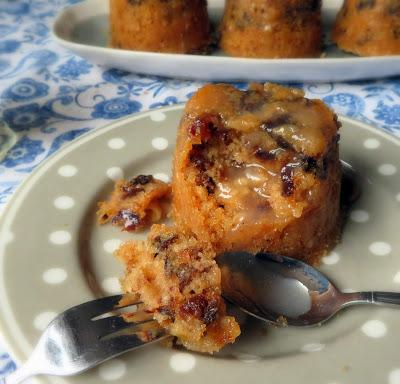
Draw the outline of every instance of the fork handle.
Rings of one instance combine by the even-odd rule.
[[[396,292],[383,292],[377,291],[375,292],[360,292],[344,294],[346,299],[345,305],[362,304],[370,304],[383,305],[400,306],[400,293]]]

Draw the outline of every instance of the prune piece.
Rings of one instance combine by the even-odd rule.
[[[175,313],[173,309],[167,306],[163,306],[159,308],[158,307],[158,312],[161,314],[166,316],[172,320],[176,319],[175,318]]]
[[[294,9],[289,8],[288,12],[292,11],[292,13],[310,12],[314,12],[318,11],[321,5],[321,0],[309,0],[307,1],[303,1],[303,3],[294,7],[292,8]]]
[[[288,164],[282,168],[281,171],[282,189],[282,193],[283,195],[288,197],[292,195],[293,194],[295,189],[293,177],[294,175],[294,168],[295,168],[292,164]]]
[[[393,31],[393,35],[395,39],[400,39],[400,25],[398,26],[396,26]]]
[[[138,228],[138,227],[141,223],[141,219],[140,218],[136,213],[129,209],[123,209],[119,211],[117,215],[113,217],[112,222],[113,224],[122,225],[126,231],[133,231]]]
[[[305,7],[305,9],[306,11],[315,12],[319,10],[321,6],[321,0],[311,0]]]
[[[158,251],[164,251],[168,249],[178,238],[178,236],[174,234],[172,234],[168,236],[158,236],[153,239],[153,244],[157,250]]]
[[[121,190],[124,194],[124,198],[132,197],[145,190],[141,187],[153,181],[153,177],[150,175],[140,175],[135,178],[131,180],[121,187]]]
[[[280,135],[276,133],[275,128],[281,127],[282,125],[295,124],[291,116],[287,114],[282,114],[265,121],[260,125],[260,128],[269,134],[275,141],[280,148],[294,150],[293,146]]]
[[[192,136],[200,138],[201,142],[205,143],[210,140],[213,135],[221,124],[219,116],[216,115],[206,114],[195,119],[189,127],[189,132]]]
[[[209,301],[206,309],[203,316],[203,320],[207,325],[212,323],[212,322],[216,320],[218,311],[218,301],[214,299],[213,299]]]
[[[197,318],[203,321],[207,325],[211,323],[216,319],[218,311],[218,302],[215,298],[208,301],[204,294],[200,294],[194,296],[186,301],[181,307],[180,310],[183,315],[189,315]]]
[[[138,176],[129,182],[133,183],[132,184],[136,185],[140,184],[141,185],[145,185],[153,181],[153,176],[151,175],[140,175]]]
[[[400,4],[398,0],[392,0],[394,1],[390,2],[387,8],[387,12],[389,16],[400,16]]]
[[[196,185],[205,187],[206,188],[209,195],[211,195],[215,193],[216,185],[212,177],[211,177],[204,173],[202,173],[196,176]]]
[[[360,0],[356,6],[357,10],[363,10],[367,8],[371,9],[372,8],[375,6],[376,2],[376,0]]]
[[[325,179],[327,176],[327,166],[328,162],[326,158],[320,158],[318,159],[313,157],[305,156],[302,160],[303,164],[303,168],[305,172],[310,172],[314,173],[317,177],[321,179]]]
[[[279,127],[283,125],[291,124],[295,124],[292,118],[289,114],[281,114],[273,117],[263,122],[260,126],[262,130],[269,132],[275,128]]]
[[[181,292],[192,280],[194,273],[195,273],[195,269],[187,263],[179,264],[175,261],[174,254],[169,256],[171,257],[166,257],[164,263],[164,268],[166,275],[170,277],[174,275],[178,278],[179,282],[179,288]]]
[[[255,156],[260,159],[263,160],[272,160],[276,159],[276,153],[273,151],[266,151],[260,148],[258,148],[255,152]]]
[[[179,287],[180,291],[184,291],[183,290],[192,280],[194,273],[195,273],[195,269],[188,264],[183,264],[176,268],[175,273],[179,280]]]
[[[132,185],[131,183],[124,184],[126,185],[121,186],[121,192],[123,192],[123,199],[136,196],[139,193],[144,191],[144,188],[140,187],[136,185]]]
[[[210,168],[212,164],[211,163],[208,159],[207,160],[204,153],[205,147],[205,146],[201,144],[196,144],[192,146],[192,149],[189,156],[190,162],[194,164],[195,167],[199,170],[204,172],[205,171],[209,168]]]
[[[267,98],[264,92],[263,91],[255,90],[248,90],[243,93],[240,99],[240,109],[250,112],[253,112],[258,110],[264,105]]]
[[[220,139],[225,145],[229,145],[233,140],[233,134],[232,130],[223,128],[218,130],[217,135]]]

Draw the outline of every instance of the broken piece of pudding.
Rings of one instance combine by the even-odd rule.
[[[338,155],[339,123],[336,116],[322,101],[305,98],[302,91],[271,84],[254,84],[249,90],[244,92],[224,83],[202,87],[187,104],[179,129],[174,161],[173,180],[173,216],[177,226],[196,235],[198,239],[211,242],[217,253],[234,250],[244,250],[252,252],[265,251],[286,255],[314,264],[337,242],[340,229],[340,213],[339,204],[341,177],[341,168]]]
[[[122,282],[123,291],[127,293],[136,293],[144,303],[146,309],[153,314],[158,323],[172,335],[177,337],[179,343],[191,350],[210,353],[216,352],[228,343],[232,343],[240,333],[240,329],[234,318],[226,315],[225,310],[225,305],[221,296],[221,273],[214,259],[217,254],[208,242],[187,234],[176,228],[163,225],[153,225],[147,240],[143,241],[130,241],[123,244],[117,252],[117,257],[126,265],[126,272]]]
[[[154,178],[150,175],[140,175],[129,181],[121,180],[116,183],[113,191],[109,199],[98,204],[99,208],[97,214],[99,223],[104,224],[110,222],[114,225],[122,227],[123,230],[131,232],[141,230],[152,223],[158,222],[166,216],[169,210],[169,200],[171,192],[171,185]]]

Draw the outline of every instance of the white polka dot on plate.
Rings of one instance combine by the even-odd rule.
[[[311,343],[304,345],[301,349],[301,351],[309,353],[316,352],[323,350],[325,347],[325,345],[320,343]]]
[[[391,250],[392,250],[391,245],[385,242],[380,241],[372,243],[369,247],[369,251],[373,254],[377,256],[385,256],[389,254],[390,254]]]
[[[60,196],[56,198],[53,203],[55,207],[61,210],[67,210],[71,208],[75,205],[75,202],[73,198],[69,196]]]
[[[58,245],[62,245],[66,244],[71,241],[72,236],[71,235],[68,231],[62,230],[58,230],[60,231],[55,231],[50,234],[49,239],[51,243]]]
[[[154,149],[159,150],[164,150],[169,147],[168,146],[169,144],[167,139],[162,137],[157,137],[152,140],[152,145]]]
[[[49,311],[45,312],[43,312],[38,315],[34,318],[33,324],[35,328],[41,331],[44,331],[49,324],[57,315],[57,313]]]
[[[43,274],[43,280],[48,284],[52,284],[52,285],[56,284],[60,284],[66,280],[68,275],[66,271],[64,269],[60,268],[53,268],[46,270]]]
[[[161,122],[165,120],[166,120],[166,114],[160,111],[155,111],[150,114],[150,116],[151,120],[155,122]]]
[[[124,173],[122,169],[118,167],[110,167],[106,172],[107,175],[111,180],[116,181],[123,179],[124,175]]]
[[[394,175],[397,171],[397,167],[392,164],[384,164],[380,166],[379,165],[378,172],[381,174],[385,176],[389,176]]]
[[[191,371],[195,366],[196,364],[196,360],[194,356],[188,353],[175,353],[170,359],[170,366],[175,372],[184,373]]]
[[[384,336],[387,332],[387,328],[385,324],[382,321],[378,320],[370,320],[365,323],[361,328],[362,332],[369,337],[374,338],[380,338]]]
[[[100,378],[106,381],[115,381],[120,379],[126,374],[127,368],[126,364],[124,361],[117,359],[113,359],[99,366],[99,371],[98,371]]]
[[[360,223],[364,223],[368,221],[369,219],[369,214],[367,211],[363,210],[355,210],[350,213],[350,218],[353,222]]]
[[[393,282],[397,284],[400,284],[400,271],[398,271],[395,275],[393,279]]]
[[[119,247],[122,243],[122,240],[118,239],[110,239],[106,241],[105,241],[103,245],[103,249],[108,253],[114,253]]]
[[[368,149],[375,149],[379,148],[381,144],[379,140],[374,138],[369,138],[364,141],[364,147]]]
[[[331,252],[329,255],[322,258],[323,263],[327,265],[333,265],[338,263],[340,259],[340,258],[339,254],[335,252]]]
[[[123,148],[126,146],[126,142],[121,138],[113,138],[109,140],[108,143],[109,148],[116,150],[118,150]]]
[[[111,278],[107,278],[102,281],[102,287],[107,293],[112,294],[117,294],[121,293],[121,287],[118,278],[114,277],[109,277]]]
[[[389,374],[388,381],[389,384],[400,384],[400,368],[392,370]]]
[[[166,183],[168,183],[170,181],[170,177],[167,174],[163,173],[156,173],[152,176],[154,176],[154,178],[162,181]]]
[[[256,355],[241,353],[237,355],[237,359],[241,361],[241,362],[248,363],[253,363],[261,360],[261,357]]]
[[[61,166],[58,170],[58,174],[63,177],[71,177],[75,176],[78,171],[78,170],[75,166],[69,165],[63,165],[65,166]]]

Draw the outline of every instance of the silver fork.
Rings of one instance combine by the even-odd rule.
[[[68,376],[83,372],[103,362],[128,351],[133,350],[162,339],[168,336],[156,327],[151,328],[154,333],[150,341],[143,341],[133,332],[140,330],[140,326],[153,321],[152,319],[146,319],[133,322],[125,322],[121,316],[111,313],[117,308],[122,308],[140,303],[131,304],[124,306],[117,306],[123,296],[117,295],[88,302],[71,308],[57,316],[47,327],[30,357],[24,365],[6,378],[0,379],[0,384],[18,384],[33,376],[40,375]]]

